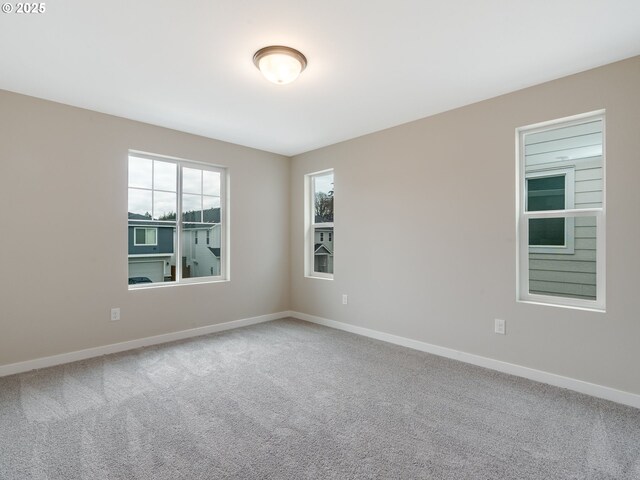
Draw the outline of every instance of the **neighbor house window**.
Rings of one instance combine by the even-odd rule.
[[[147,286],[156,283],[190,283],[223,279],[226,271],[225,186],[225,169],[204,164],[137,153],[130,153],[128,161],[129,173],[128,204],[129,245],[128,254],[128,267],[129,284]],[[207,245],[211,239],[212,246],[198,245],[198,230],[207,229]]]
[[[157,228],[138,228],[134,227],[134,246],[152,246],[157,245]]]
[[[552,168],[539,170],[533,169],[528,172],[525,177],[526,199],[526,211],[570,210],[574,208],[575,202],[575,195],[574,191],[575,183],[574,167],[568,168]],[[574,254],[574,218],[539,218],[530,220],[529,227],[529,252],[542,253],[555,253]]]
[[[309,276],[332,279],[334,271],[334,244],[333,240],[334,226],[334,170],[327,170],[311,174],[305,176],[306,206],[305,220],[306,227],[305,274]]]
[[[522,301],[605,310],[604,244],[605,201],[604,168],[604,111],[518,129],[518,255],[518,299]]]

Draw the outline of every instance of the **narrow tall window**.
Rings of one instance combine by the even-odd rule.
[[[333,279],[334,267],[334,177],[333,169],[321,172],[307,175],[305,179],[307,199],[306,223],[307,227],[306,238],[306,244],[305,275],[310,276]]]
[[[129,158],[128,220],[129,228],[128,267],[129,285],[137,284],[193,282],[222,279],[225,271],[225,206],[224,201],[225,169],[203,164],[131,153]],[[201,229],[206,231],[207,244],[198,243],[198,233]]]
[[[605,309],[604,242],[605,201],[604,194],[604,112],[598,112],[518,129],[519,171],[518,194],[518,300],[600,310]]]

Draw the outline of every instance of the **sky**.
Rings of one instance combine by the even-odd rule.
[[[128,211],[143,215],[148,212],[156,218],[176,211],[177,164],[173,163],[130,156],[129,161],[129,194]],[[182,167],[183,197],[183,211],[188,211],[220,207],[220,173],[192,168]]]
[[[314,183],[315,181],[314,190],[316,192],[322,192],[327,193],[330,191],[334,190],[333,181],[333,172],[330,172],[325,175],[317,176],[314,177]]]

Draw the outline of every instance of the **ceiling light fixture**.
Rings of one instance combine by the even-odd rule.
[[[269,46],[261,49],[256,52],[253,57],[253,61],[256,66],[269,81],[281,85],[290,83],[296,79],[299,75],[307,66],[307,59],[302,53],[292,48],[284,46]]]

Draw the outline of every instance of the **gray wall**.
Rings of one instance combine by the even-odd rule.
[[[640,57],[621,62],[301,155],[293,159],[6,92],[0,92],[0,200],[6,212],[0,254],[3,271],[0,282],[0,365],[194,327],[291,309],[640,394],[637,304],[640,224],[638,220],[640,164]],[[516,303],[515,284],[515,127],[599,109],[607,108],[607,313],[600,313]],[[127,289],[127,149],[134,149],[228,166],[231,180],[231,282],[131,291]],[[308,279],[303,277],[303,174],[335,167],[336,234],[335,281]],[[493,335],[493,318],[507,319],[507,336]],[[122,307],[122,321],[109,323],[109,308]],[[371,242],[372,228],[385,234]],[[341,294],[349,294],[349,305],[341,305]]]
[[[24,96],[0,91],[0,201],[4,210],[4,223],[0,249],[0,262],[3,272],[0,278],[0,365],[170,332],[282,311],[289,308],[289,227],[288,212],[290,160],[285,157]],[[127,150],[132,149],[228,166],[231,185],[231,282],[129,291],[127,283]],[[109,322],[110,307],[122,308],[122,321]],[[255,232],[261,232],[258,244]]]
[[[640,56],[628,60],[575,75],[294,157],[291,181],[292,310],[298,311],[640,394],[640,347],[640,318],[637,300],[640,286],[639,214],[640,198]],[[607,109],[607,240],[607,313],[516,303],[515,174],[515,128],[595,110]],[[303,174],[335,167],[335,279],[331,281],[303,278]],[[494,317],[507,319],[507,336],[492,333]],[[371,242],[372,225],[385,232],[385,237]],[[341,305],[341,294],[349,294],[349,305]]]

